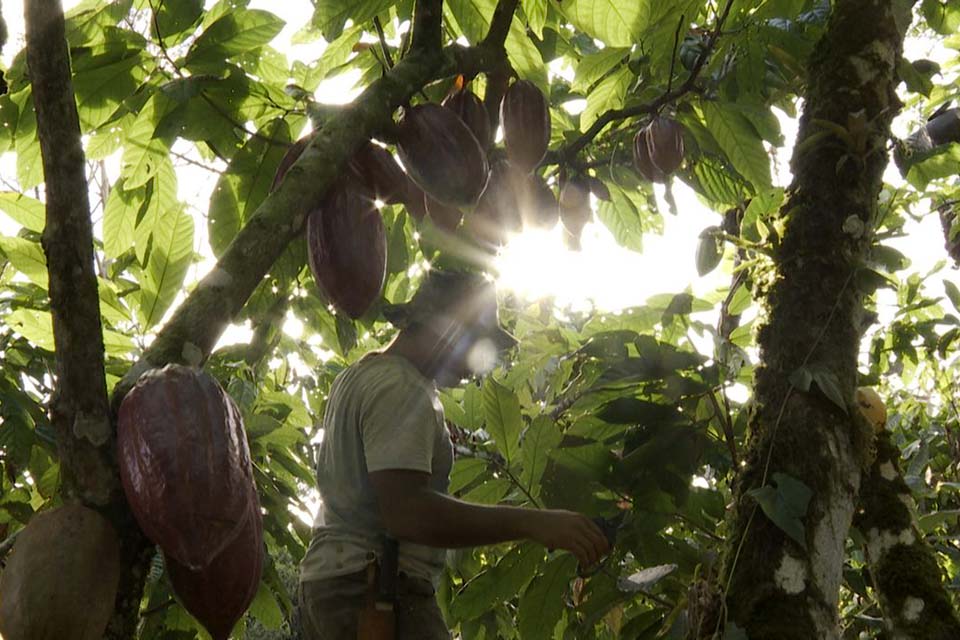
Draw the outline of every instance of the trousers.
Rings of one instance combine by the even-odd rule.
[[[303,640],[356,640],[359,615],[366,603],[367,581],[366,570],[343,576],[300,583],[298,601]],[[401,573],[398,582],[398,601],[395,609],[396,617],[397,640],[450,640],[450,634],[442,617],[433,588],[429,581]]]

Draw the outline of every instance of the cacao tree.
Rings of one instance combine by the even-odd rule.
[[[957,93],[958,0],[562,0],[320,0],[299,2],[304,24],[283,24],[281,9],[249,0],[82,0],[24,0],[24,22],[3,5],[0,155],[0,613],[14,590],[32,603],[45,586],[23,575],[57,575],[42,560],[89,572],[90,561],[35,550],[71,544],[71,528],[50,525],[83,503],[95,540],[75,539],[77,553],[94,549],[119,568],[115,598],[102,609],[107,638],[201,638],[208,633],[189,608],[221,637],[230,631],[207,620],[222,562],[185,588],[186,567],[170,560],[139,528],[122,486],[117,443],[119,405],[145,372],[173,364],[201,367],[224,389],[243,422],[260,507],[230,544],[263,549],[260,582],[230,591],[246,614],[231,637],[296,638],[296,566],[310,540],[315,448],[329,385],[344,367],[393,339],[389,306],[409,299],[426,268],[468,267],[501,276],[495,254],[524,229],[547,227],[559,244],[557,272],[593,234],[607,234],[636,254],[668,224],[682,227],[687,248],[650,272],[611,271],[600,276],[630,291],[682,265],[694,265],[701,278],[626,308],[567,308],[502,287],[502,317],[522,342],[487,378],[441,393],[457,455],[450,490],[468,501],[575,509],[601,519],[616,543],[607,561],[587,576],[571,557],[525,543],[452,552],[437,596],[449,626],[462,638],[948,639],[960,637],[955,595],[960,584],[960,327]],[[693,209],[710,211],[712,225],[695,226]]]

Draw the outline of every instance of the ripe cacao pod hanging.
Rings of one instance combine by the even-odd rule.
[[[389,151],[371,141],[367,141],[354,155],[349,162],[348,166],[358,180],[371,194],[375,198],[389,204],[396,204],[402,202],[407,191],[408,177]]]
[[[119,541],[113,526],[99,513],[78,504],[67,504],[52,510],[35,514],[18,537],[0,577],[0,637],[10,640],[98,640],[102,638],[114,608],[121,570]]]
[[[439,202],[453,207],[468,207],[476,203],[484,189],[489,168],[485,154],[476,138],[464,122],[451,110],[435,104],[421,104],[406,110],[400,121],[398,131],[398,148],[401,159],[409,175],[418,186]]]
[[[524,228],[550,229],[556,226],[559,219],[559,209],[557,200],[547,183],[540,176],[534,175],[525,178],[520,184],[520,210]]]
[[[427,214],[436,226],[447,231],[454,231],[460,224],[462,217],[462,212],[457,208],[445,205],[425,194],[424,196],[425,200],[424,205]]]
[[[384,224],[379,212],[365,195],[351,180],[343,180],[327,193],[321,206],[309,214],[307,222],[308,261],[315,280],[325,297],[338,309],[355,319],[363,315],[380,296],[386,273],[387,245]]]
[[[281,160],[276,171],[270,190],[272,192],[277,189],[288,171],[304,151],[312,139],[312,135],[308,135],[298,140],[291,145]]]
[[[446,97],[441,105],[454,111],[472,132],[484,150],[488,149],[493,143],[493,138],[490,123],[489,115],[483,102],[475,93],[466,89],[461,89]]]
[[[589,182],[583,178],[573,178],[565,183],[561,190],[559,206],[561,220],[567,233],[568,245],[574,249],[580,249],[580,240],[583,228],[592,216],[592,211],[589,198],[590,192]]]
[[[681,165],[684,156],[683,127],[677,122],[669,118],[658,116],[636,134],[633,146],[635,166],[642,177],[649,181],[662,182]]]
[[[551,134],[551,123],[548,104],[544,95],[533,83],[525,80],[518,80],[512,84],[505,94],[501,103],[501,121],[507,155],[512,164],[525,173],[529,173],[538,166],[547,151]]]
[[[858,387],[856,394],[856,399],[859,410],[876,431],[880,431],[884,429],[887,421],[887,410],[884,402],[878,393],[872,387]]]
[[[174,591],[186,610],[206,628],[214,640],[227,640],[233,627],[247,609],[254,598],[259,586],[264,558],[262,534],[262,519],[258,500],[254,498],[243,527],[235,539],[203,569],[196,572],[165,556],[165,565]]]
[[[128,502],[143,532],[168,555],[192,569],[203,568],[236,537],[243,525],[251,496],[255,494],[250,455],[241,414],[234,402],[212,376],[200,370],[180,365],[172,364],[144,373],[122,402],[118,420],[118,453],[121,479]]]
[[[464,225],[470,235],[482,243],[495,246],[506,243],[510,232],[519,232],[522,227],[522,220],[519,211],[519,201],[518,186],[523,178],[509,162],[501,160],[493,164],[486,188],[473,212],[467,216]]]

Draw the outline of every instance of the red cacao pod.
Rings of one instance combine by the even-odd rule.
[[[519,232],[522,227],[522,220],[519,212],[520,200],[518,187],[523,178],[509,162],[501,160],[494,164],[485,190],[473,212],[467,217],[464,225],[470,235],[483,243],[494,245],[504,244],[507,240],[510,232]]]
[[[408,213],[418,222],[423,220],[427,214],[425,203],[426,194],[411,180],[408,180],[406,191],[404,196],[403,203]]]
[[[512,164],[525,173],[529,173],[538,166],[547,151],[551,134],[551,123],[548,104],[544,95],[533,83],[525,80],[518,80],[512,84],[505,94],[501,104],[501,121],[507,154]]]
[[[493,138],[490,123],[489,115],[483,102],[476,94],[466,89],[461,89],[445,97],[441,105],[454,111],[472,132],[484,150],[488,149],[493,143]]]
[[[555,227],[559,219],[559,209],[557,200],[547,183],[540,176],[529,176],[521,183],[520,194],[520,209],[524,226],[533,228],[548,229]]]
[[[309,144],[313,135],[308,135],[294,142],[288,149],[277,168],[275,174],[270,190],[272,192],[277,189],[285,176],[287,172],[300,156]]]
[[[684,155],[683,128],[679,123],[669,118],[658,116],[636,134],[634,141],[634,159],[637,169],[642,176],[649,181],[664,182],[668,176],[678,169],[682,163]]]
[[[351,318],[361,317],[379,297],[386,273],[387,245],[384,225],[380,214],[363,192],[351,180],[344,180],[328,192],[321,207],[308,214],[307,226],[308,261],[315,280],[325,297]]]
[[[488,172],[488,166],[485,154],[476,138],[464,122],[451,110],[435,104],[421,104],[406,110],[400,121],[398,131],[398,148],[401,159],[409,175],[418,186],[439,202],[453,207],[467,207],[476,203],[485,186]]]
[[[368,140],[350,160],[348,166],[360,183],[371,192],[372,196],[388,204],[396,204],[402,202],[407,191],[408,177],[389,151],[373,142]]]
[[[565,183],[561,191],[559,204],[561,221],[570,238],[569,243],[572,248],[579,248],[579,243],[583,228],[592,216],[592,211],[589,198],[590,194],[589,182],[583,178],[573,178]]]
[[[195,571],[166,556],[165,565],[174,591],[187,611],[205,627],[214,640],[227,640],[233,627],[247,609],[254,598],[259,586],[264,558],[262,531],[262,519],[258,500],[254,498],[243,527],[235,539],[203,569]]]
[[[144,373],[122,402],[118,420],[118,453],[121,479],[128,502],[143,532],[168,555],[185,565],[195,569],[203,568],[236,537],[244,523],[250,499],[255,493],[250,455],[241,414],[234,402],[212,376],[198,369],[172,364]]]
[[[120,577],[120,556],[119,541],[112,525],[99,513],[77,504],[67,504],[52,510],[35,514],[17,539],[0,579],[0,637],[10,640],[99,640],[103,635],[113,611]]]
[[[457,208],[445,205],[425,194],[424,196],[425,200],[424,205],[427,214],[436,226],[447,231],[454,231],[460,224],[462,217],[462,212]]]

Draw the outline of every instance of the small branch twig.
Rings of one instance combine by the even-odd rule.
[[[377,15],[373,20],[374,25],[378,35],[381,47],[386,63],[387,68],[389,69],[393,68],[394,64],[380,19]]]
[[[417,0],[414,11],[411,46],[411,50],[436,51],[442,47],[442,29],[443,25],[442,14],[442,0]]]
[[[671,92],[674,75],[675,64],[677,59],[677,52],[679,43],[679,39],[685,16],[686,15],[681,15],[677,25],[675,35],[670,67],[668,78],[667,93]]]
[[[0,545],[0,562],[1,564],[7,555],[12,549],[17,538],[23,529],[19,529],[6,538]]]
[[[486,45],[493,45],[498,47],[502,47],[509,32],[511,24],[519,2],[519,0],[500,0],[497,5],[492,18],[490,27],[487,34],[482,43]]]

